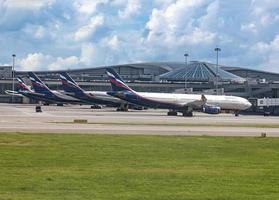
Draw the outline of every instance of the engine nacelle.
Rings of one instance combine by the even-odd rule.
[[[219,114],[221,112],[221,108],[219,106],[209,105],[204,105],[202,109],[203,112],[209,114]]]

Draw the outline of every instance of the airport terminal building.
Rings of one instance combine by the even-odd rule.
[[[223,66],[216,67],[216,65],[211,63],[196,61],[190,61],[187,65],[183,62],[150,62],[109,66],[115,69],[132,88],[138,91],[155,92],[180,93],[194,93],[215,94],[217,89],[218,94],[234,95],[244,97],[248,99],[254,104],[256,103],[258,98],[279,98],[279,74],[270,72],[262,71],[239,67]],[[80,69],[66,70],[79,85],[86,90],[106,91],[110,91],[110,85],[107,79],[106,70],[107,67],[97,67]],[[10,97],[6,95],[4,91],[8,89],[12,89],[12,66],[2,66],[0,69],[0,102],[10,102]],[[61,84],[59,78],[59,71],[36,71],[35,73],[52,89],[61,90]],[[29,85],[30,83],[27,77],[27,72],[23,71],[15,71],[15,76],[21,76]],[[22,101],[20,98],[16,101]]]

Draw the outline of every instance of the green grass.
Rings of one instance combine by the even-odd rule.
[[[160,200],[178,200],[183,199],[187,200],[214,199],[222,200],[241,199],[245,200],[250,199],[279,199],[279,139],[275,138],[229,137],[181,137],[159,136],[78,135],[48,134],[0,134],[0,200],[28,199],[71,199],[76,200],[80,199],[147,200],[153,199]]]

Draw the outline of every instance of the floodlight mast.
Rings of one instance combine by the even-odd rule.
[[[218,89],[219,75],[219,68],[218,63],[219,53],[221,50],[221,49],[217,47],[213,50],[216,51],[216,93],[218,96]]]
[[[13,92],[15,88],[14,85],[15,71],[15,59],[16,55],[14,53],[12,56],[13,65],[12,63],[12,90]],[[14,103],[14,92],[12,95],[12,103]]]
[[[186,53],[184,54],[185,60],[185,78],[184,76],[185,80],[185,94],[187,90],[187,72],[188,60],[187,59],[189,55],[190,54]]]

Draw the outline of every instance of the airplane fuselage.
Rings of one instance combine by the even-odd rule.
[[[80,100],[81,101],[92,104],[96,104],[112,106],[119,106],[123,104],[127,104],[127,102],[120,99],[107,94],[106,92],[96,91],[83,91],[85,92],[76,93],[66,92],[66,94],[70,96]]]
[[[58,91],[51,90],[51,93],[49,94],[43,94],[46,99],[57,102],[62,103],[72,103],[76,104],[77,103],[81,103],[81,101],[77,99],[67,95],[63,94]]]
[[[199,103],[201,99],[201,95],[195,94],[183,94],[161,93],[149,93],[145,92],[123,91],[117,91],[115,92],[107,92],[111,95],[122,99],[135,104],[147,107],[154,108],[171,109],[179,111],[183,111],[186,108],[190,106],[194,108],[199,108],[203,104]],[[214,95],[205,95],[207,100],[206,103],[212,105],[220,107],[223,110],[244,110],[250,107],[251,105],[249,101],[243,98],[234,96]],[[197,102],[196,104],[192,102]]]

